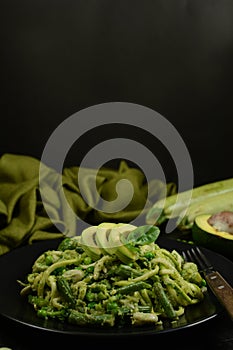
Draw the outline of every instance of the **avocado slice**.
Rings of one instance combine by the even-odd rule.
[[[136,251],[123,244],[121,240],[121,236],[123,235],[126,237],[133,230],[137,228],[138,227],[130,224],[126,224],[124,225],[112,228],[109,235],[109,241],[110,245],[115,251],[114,250],[115,253],[122,262],[128,264],[136,260],[138,256]]]
[[[217,230],[214,226],[210,225],[208,221],[213,214],[204,214],[196,217],[192,229],[192,237],[195,244],[202,246],[206,248],[211,249],[218,253],[222,254],[232,259],[233,257],[233,234],[228,232],[222,231]]]
[[[109,242],[109,236],[111,229],[117,226],[119,224],[113,223],[106,222],[99,224],[97,227],[95,239],[96,239],[97,244],[102,250],[104,254],[108,254],[110,255],[114,254],[115,250],[116,249],[111,248]]]
[[[102,254],[102,251],[98,245],[95,238],[97,229],[97,226],[90,226],[82,231],[81,235],[81,239],[80,242],[83,247],[84,251],[94,260],[98,260]]]

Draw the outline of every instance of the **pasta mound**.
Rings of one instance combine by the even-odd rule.
[[[104,254],[94,261],[83,248],[77,237],[65,238],[58,246],[56,250],[48,250],[38,257],[32,267],[31,271],[26,277],[26,282],[18,281],[22,287],[20,294],[27,297],[30,304],[32,304],[38,316],[47,319],[51,318],[79,326],[94,326],[121,327],[126,325],[135,326],[147,325],[162,326],[165,321],[176,322],[185,312],[186,307],[200,302],[204,298],[205,282],[199,272],[196,264],[184,261],[183,257],[175,250],[169,251],[155,243],[145,244],[137,247],[137,260],[125,265],[115,254]]]

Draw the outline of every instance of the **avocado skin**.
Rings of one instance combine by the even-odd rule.
[[[207,221],[211,215],[203,215],[197,217],[194,222],[192,229],[192,237],[195,244],[212,250],[220,254],[221,254],[230,259],[233,260],[233,239],[228,239],[225,234],[225,237],[221,236],[221,231],[216,231],[213,227],[209,225]],[[229,234],[229,237],[233,235]]]

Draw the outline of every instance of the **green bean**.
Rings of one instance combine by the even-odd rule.
[[[117,289],[117,294],[121,294],[122,295],[134,293],[136,291],[138,291],[142,289],[150,289],[151,287],[151,285],[143,281],[138,281],[140,282],[131,283],[127,285],[121,287]]]
[[[60,276],[57,279],[57,285],[58,289],[60,292],[63,298],[67,301],[70,306],[74,307],[76,303],[76,301],[73,295],[70,287],[68,282],[64,277]]]
[[[116,270],[115,272],[116,274],[121,276],[125,278],[125,277],[129,277],[132,278],[137,277],[142,275],[142,272],[139,271],[133,268],[128,265],[125,265],[121,264]]]
[[[66,309],[56,310],[51,310],[44,308],[41,309],[37,311],[37,316],[43,318],[47,319],[50,318],[57,318],[61,320],[65,320],[67,316],[67,311]]]
[[[156,295],[158,298],[159,302],[162,306],[164,310],[164,311],[168,318],[172,318],[171,319],[176,317],[176,313],[174,309],[163,288],[162,284],[158,281],[154,283],[153,288],[154,286],[154,291]]]
[[[138,307],[138,311],[140,312],[149,313],[151,312],[152,308],[150,305],[142,305],[144,306],[139,305]]]
[[[79,326],[96,325],[104,326],[102,325],[112,326],[114,325],[115,319],[114,315],[110,314],[100,314],[102,315],[86,314],[82,313],[76,310],[71,310],[71,311],[68,317],[68,322]]]

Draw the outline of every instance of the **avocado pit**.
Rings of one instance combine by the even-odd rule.
[[[207,221],[207,222],[218,231],[222,232],[226,232],[232,235],[233,235],[233,212],[231,211],[223,211],[218,213],[211,215]]]

